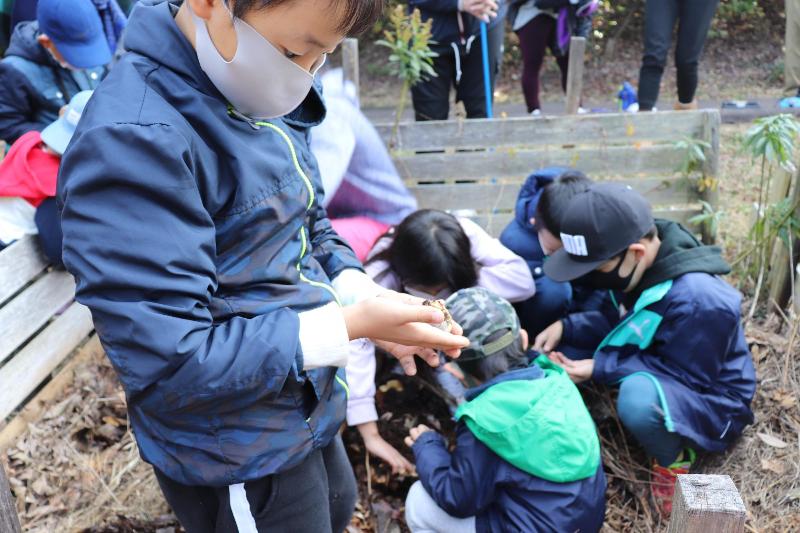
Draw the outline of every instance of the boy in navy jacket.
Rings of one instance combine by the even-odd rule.
[[[413,428],[405,441],[413,449],[420,480],[412,486],[406,501],[406,521],[412,532],[582,531],[597,531],[603,523],[606,480],[600,462],[599,444],[594,425],[577,389],[563,370],[542,356],[528,367],[526,353],[527,337],[509,303],[485,289],[476,287],[458,291],[447,300],[447,306],[455,320],[461,323],[470,342],[457,363],[466,382],[473,385],[455,416],[458,420],[455,450],[451,454],[444,437],[424,426]]]
[[[654,220],[648,202],[632,189],[616,184],[596,184],[573,198],[562,216],[561,239],[565,247],[552,255],[544,267],[547,275],[560,282],[581,278],[596,288],[623,291],[626,314],[622,317],[600,312],[576,313],[552,325],[536,338],[534,348],[549,354],[578,382],[590,379],[602,383],[619,385],[618,412],[623,424],[654,460],[651,485],[655,502],[663,514],[669,514],[676,475],[687,472],[694,457],[693,447],[714,452],[724,452],[754,418],[750,406],[755,390],[755,372],[740,320],[741,294],[719,277],[731,270],[716,248],[701,245],[685,228],[671,221]],[[573,354],[552,351],[561,345],[594,350],[594,358],[572,360]]]

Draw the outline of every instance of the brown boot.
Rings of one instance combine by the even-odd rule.
[[[674,109],[679,111],[690,110],[698,110],[698,105],[696,100],[693,101],[686,103],[677,102],[674,106]]]

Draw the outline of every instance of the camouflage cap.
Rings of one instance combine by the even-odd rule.
[[[494,354],[506,348],[515,342],[519,342],[520,323],[515,311],[510,303],[486,289],[479,287],[474,287],[457,291],[446,300],[446,306],[454,320],[463,328],[464,334],[470,341],[470,345],[462,351],[458,361],[466,361],[484,358]],[[506,333],[498,336],[501,331]]]

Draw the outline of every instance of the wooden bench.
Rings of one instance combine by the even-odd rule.
[[[35,236],[27,236],[0,251],[0,453],[9,447],[27,428],[27,424],[40,416],[45,402],[54,400],[71,380],[71,371],[79,360],[87,358],[90,352],[100,350],[96,336],[92,336],[93,326],[90,313],[87,308],[74,301],[75,283],[71,275],[64,271],[51,268],[41,251]],[[19,531],[11,525],[17,521],[12,499],[8,493],[8,484],[0,463],[0,531]],[[76,354],[66,365],[65,362],[71,354]]]
[[[720,114],[715,109],[689,112],[577,115],[540,118],[526,117],[401,123],[395,134],[393,125],[385,124],[377,126],[391,153],[398,170],[422,208],[434,208],[467,214],[496,237],[512,218],[519,189],[527,176],[536,169],[553,165],[575,167],[597,180],[613,180],[629,185],[649,199],[657,216],[687,223],[690,218],[702,212],[701,200],[716,208],[717,191],[710,189],[700,192],[696,179],[703,176],[716,184],[718,168]],[[684,137],[708,143],[703,170],[685,177],[677,171],[685,157],[685,150],[676,148],[676,142]],[[708,243],[715,236],[703,228],[696,228]]]

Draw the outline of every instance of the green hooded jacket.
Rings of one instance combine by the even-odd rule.
[[[500,457],[523,471],[549,481],[565,483],[587,478],[596,474],[600,461],[600,447],[594,423],[577,388],[564,371],[544,356],[540,356],[532,363],[543,370],[544,376],[538,379],[514,379],[492,384],[470,401],[461,405],[456,413],[456,420],[463,420],[474,436]]]

